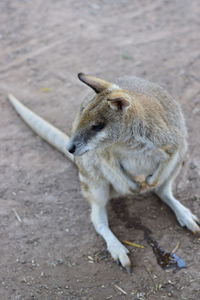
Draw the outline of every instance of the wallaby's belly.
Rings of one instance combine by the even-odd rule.
[[[99,169],[100,169],[104,177],[107,181],[111,183],[113,187],[118,193],[123,194],[127,194],[134,193],[134,186],[135,182],[140,182],[140,183],[144,182],[146,177],[154,173],[154,172],[158,166],[159,162],[159,156],[155,152],[150,150],[149,152],[138,153],[131,155],[127,155],[126,157],[118,159],[119,158],[114,157],[110,160],[102,159],[99,165]]]
[[[122,159],[121,162],[120,162],[123,167],[125,173],[130,174],[130,176],[136,177],[139,176],[144,176],[145,178],[149,175],[150,175],[154,172],[158,165],[159,161],[156,157],[157,156],[145,155],[139,155],[128,158]]]
[[[126,153],[126,155],[118,155],[116,156],[109,152],[100,154],[95,151],[90,151],[86,153],[82,156],[76,159],[78,167],[84,169],[87,173],[89,177],[87,180],[87,184],[93,184],[93,182],[100,184],[101,180],[105,180],[112,185],[113,189],[118,193],[122,195],[130,194],[136,192],[134,189],[135,182],[139,182],[144,181],[146,177],[154,173],[159,163],[159,156],[154,148],[147,151],[143,151],[134,153]]]

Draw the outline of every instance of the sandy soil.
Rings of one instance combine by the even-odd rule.
[[[199,216],[200,192],[199,176],[200,170],[200,135],[200,78],[199,23],[200,4],[198,0],[187,1],[139,0],[82,1],[78,0],[34,0],[1,0],[0,5],[0,101],[1,110],[0,125],[1,150],[0,171],[0,300],[57,300],[148,299],[152,300],[169,299],[200,299],[200,274],[199,270],[200,252],[200,240],[178,225],[172,212],[152,194],[121,200],[122,205],[119,210],[119,200],[112,200],[109,210],[111,227],[120,239],[129,240],[146,246],[142,249],[129,247],[134,267],[133,275],[129,275],[112,261],[106,250],[104,242],[95,232],[89,220],[89,207],[81,195],[76,169],[67,159],[38,138],[20,119],[7,101],[6,96],[10,91],[36,112],[69,134],[70,128],[76,111],[89,89],[79,82],[76,75],[80,71],[110,79],[115,76],[131,74],[149,79],[161,84],[180,100],[186,117],[189,134],[189,155],[185,166],[176,182],[175,191],[176,196]],[[163,270],[158,264],[150,246],[146,242],[141,231],[127,225],[122,217],[123,213],[130,217],[139,216],[143,224],[152,230],[154,238],[167,250],[171,251],[179,241],[180,245],[176,253],[185,260],[187,268],[174,273],[172,270]]]

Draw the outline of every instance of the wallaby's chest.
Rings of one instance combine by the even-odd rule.
[[[146,177],[154,172],[158,164],[158,158],[153,151],[143,151],[134,153],[127,153],[127,155],[119,155],[115,156],[115,155],[111,153],[107,155],[101,157],[99,167],[104,176],[112,185],[114,189],[118,192],[122,194],[129,194],[134,188],[134,183],[137,181],[141,181],[141,179],[145,180]]]

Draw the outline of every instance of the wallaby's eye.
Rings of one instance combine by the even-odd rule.
[[[105,126],[105,124],[104,123],[100,123],[98,124],[92,125],[91,128],[92,130],[97,132],[102,130]]]

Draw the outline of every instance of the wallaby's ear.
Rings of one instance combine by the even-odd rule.
[[[121,92],[118,92],[111,94],[109,98],[107,100],[110,107],[115,110],[122,110],[122,111],[130,106],[129,96],[126,94]]]
[[[108,88],[112,86],[112,83],[108,82],[98,78],[92,76],[86,75],[83,73],[79,73],[78,76],[79,79],[83,82],[89,86],[97,93],[99,93]]]

